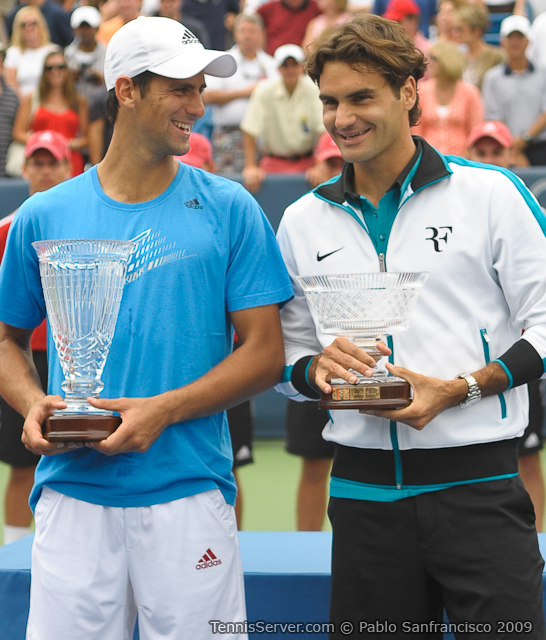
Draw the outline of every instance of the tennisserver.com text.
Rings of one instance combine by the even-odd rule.
[[[255,621],[225,622],[217,620],[210,620],[209,623],[211,625],[213,634],[279,634],[327,634],[333,632],[335,627],[333,623],[319,622],[277,622]]]

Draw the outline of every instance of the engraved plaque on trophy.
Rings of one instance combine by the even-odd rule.
[[[412,273],[380,272],[368,273],[304,276],[296,277],[323,333],[346,337],[376,360],[380,361],[383,356],[376,345],[379,340],[386,341],[386,336],[405,329],[419,292],[428,277],[428,273]],[[353,371],[358,378],[357,383],[352,384],[340,378],[330,380],[332,394],[323,394],[319,406],[325,409],[360,409],[364,410],[404,408],[411,403],[411,389],[409,383],[400,378],[390,375],[382,363],[378,362],[371,379]]]
[[[113,337],[122,296],[128,259],[134,248],[134,242],[91,239],[40,240],[32,244],[38,255],[40,272],[49,323],[64,377],[62,385],[67,408],[55,411],[43,426],[44,437],[49,441],[66,442],[98,441],[107,438],[119,425],[122,419],[112,412],[95,408],[87,400],[88,396],[97,398],[104,387],[101,377]]]

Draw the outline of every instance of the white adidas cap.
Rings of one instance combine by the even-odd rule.
[[[193,33],[182,24],[170,18],[141,16],[127,23],[113,35],[107,47],[104,71],[106,90],[113,89],[117,79],[123,76],[133,78],[146,70],[165,77],[179,79],[191,78],[201,72],[220,77],[229,77],[236,72],[236,60],[226,52],[205,49]]]

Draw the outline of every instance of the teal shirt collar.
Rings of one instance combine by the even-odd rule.
[[[361,211],[364,223],[378,255],[386,253],[389,236],[404,195],[410,187],[413,178],[418,170],[422,155],[422,149],[420,140],[416,138],[416,150],[410,161],[395,180],[379,202],[377,208],[365,197],[355,193],[354,188],[354,168],[351,164],[343,175],[345,195],[346,200],[357,210]]]

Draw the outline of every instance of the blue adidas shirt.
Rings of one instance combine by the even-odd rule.
[[[232,352],[232,330],[228,312],[287,301],[293,292],[270,225],[254,199],[239,184],[180,163],[175,179],[165,192],[153,200],[133,205],[114,201],[102,191],[95,168],[46,192],[35,194],[22,205],[12,225],[0,272],[0,321],[31,330],[46,316],[37,258],[31,243],[38,239],[101,238],[132,240],[138,247],[129,260],[127,278],[113,341],[102,377],[105,387],[101,397],[148,397],[188,384],[203,375]],[[109,457],[86,448],[40,459],[30,503],[34,508],[43,485],[78,499],[108,506],[142,506],[165,502],[219,487],[228,503],[233,504],[235,497],[231,447],[225,412],[168,427],[146,453],[128,453]],[[63,378],[53,340],[49,337],[49,393],[60,395]]]

